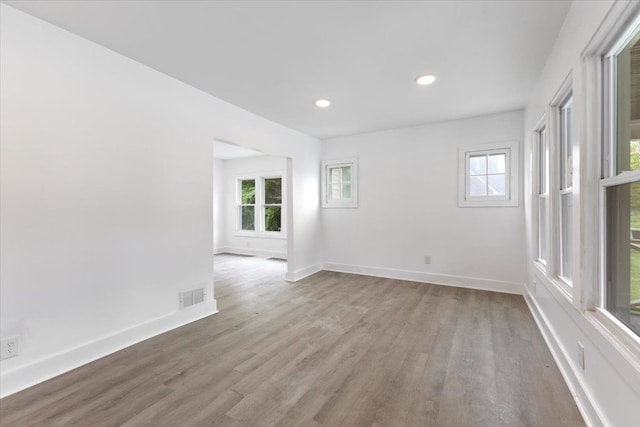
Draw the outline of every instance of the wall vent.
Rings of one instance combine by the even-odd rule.
[[[198,289],[186,291],[180,293],[180,309],[186,308],[195,304],[202,303],[204,300],[204,288],[198,288]]]

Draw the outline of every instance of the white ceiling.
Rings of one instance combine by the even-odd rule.
[[[224,142],[218,140],[214,140],[213,147],[214,158],[219,159],[225,160],[243,158],[250,157],[265,156],[265,153],[260,152],[255,150]]]
[[[522,108],[542,68],[568,10],[570,1],[529,1],[245,1],[241,2],[201,1],[7,1],[10,5],[100,44],[238,106],[294,129],[322,138],[393,128]],[[431,87],[417,87],[413,79],[423,73],[435,73],[439,78]],[[312,102],[320,97],[332,100],[330,109],[318,110]]]

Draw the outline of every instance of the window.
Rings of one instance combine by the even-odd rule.
[[[282,178],[278,177],[279,178],[266,178],[263,180],[264,194],[264,231],[269,232],[281,232],[282,196]]]
[[[249,180],[240,180],[240,193],[239,218],[240,230],[249,231],[255,231],[255,194],[256,192],[255,179],[251,179]]]
[[[282,237],[285,222],[284,197],[284,181],[281,175],[262,174],[238,179],[238,192],[237,196],[238,202],[238,231],[243,234],[248,234],[277,237]]]
[[[559,205],[560,209],[559,233],[560,241],[560,254],[558,275],[562,278],[565,283],[571,286],[572,280],[572,247],[573,241],[572,236],[573,216],[573,126],[572,98],[570,94],[567,99],[559,105],[559,189],[560,201]]]
[[[483,206],[517,206],[518,202],[517,191],[517,168],[518,164],[517,143],[501,143],[477,146],[461,147],[459,157],[460,164],[459,191],[459,205],[464,207]]]
[[[346,159],[327,161],[322,161],[322,206],[326,208],[336,207],[337,208],[358,208],[358,166],[357,159],[353,158],[351,159]]]
[[[605,133],[603,148],[603,170],[600,184],[603,204],[603,216],[601,220],[604,237],[603,259],[604,271],[600,306],[637,335],[640,335],[640,97],[640,48],[640,25],[636,25],[635,29],[620,41],[610,54],[605,55],[604,67],[605,83],[605,128],[609,131]]]
[[[548,257],[548,243],[547,239],[548,221],[548,215],[547,217],[549,193],[548,184],[548,159],[547,132],[545,127],[542,128],[536,132],[537,145],[536,149],[537,175],[538,225],[538,244],[537,259],[545,265]]]

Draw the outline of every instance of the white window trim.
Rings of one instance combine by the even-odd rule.
[[[576,244],[576,229],[578,225],[576,211],[579,207],[572,187],[562,188],[560,166],[562,151],[560,146],[562,142],[562,109],[573,96],[573,80],[571,71],[566,77],[550,102],[548,113],[547,142],[549,153],[548,167],[549,173],[548,189],[549,193],[548,203],[550,240],[548,242],[548,261],[547,276],[573,303],[574,299],[574,287],[577,281],[577,273],[579,266],[579,250]],[[560,275],[562,250],[561,235],[561,194],[572,194],[573,202],[572,223],[573,227],[572,234],[573,238],[571,242],[572,248],[572,279]],[[575,141],[576,128],[574,120],[574,135],[572,151],[575,151],[576,139]]]
[[[321,195],[322,201],[321,206],[324,208],[358,208],[358,160],[357,156],[352,158],[347,158],[327,160],[321,162],[322,167],[321,178]],[[344,166],[351,166],[351,198],[339,200],[332,200],[328,198],[328,188],[329,184],[328,179],[328,171],[330,168],[341,167]]]
[[[286,239],[287,235],[286,225],[287,225],[287,201],[286,197],[287,191],[286,171],[271,171],[237,175],[235,180],[236,184],[236,214],[235,237],[242,237],[270,238],[277,239]],[[264,179],[280,178],[282,187],[281,220],[281,232],[265,231],[266,226],[264,217],[266,203],[265,205]],[[239,205],[241,207],[241,189],[240,182],[244,180],[255,180],[256,190],[256,201],[254,205],[255,225],[255,230],[242,230]]]
[[[484,144],[459,146],[459,153],[458,184],[458,207],[517,207],[519,204],[518,190],[519,186],[519,168],[518,141],[509,141]],[[468,196],[467,191],[469,185],[468,164],[468,156],[475,154],[485,154],[495,152],[507,152],[506,176],[506,196],[484,196],[476,197]]]
[[[535,144],[535,155],[533,161],[533,170],[532,181],[533,185],[534,209],[533,215],[535,219],[535,258],[534,260],[546,274],[548,262],[550,254],[550,238],[549,179],[549,137],[545,114],[539,120],[533,130],[533,140]],[[545,234],[546,246],[546,259],[540,258],[540,200],[546,199],[546,209],[545,214],[546,230]],[[540,183],[540,169],[541,135],[545,133],[545,146],[544,159],[546,167],[545,185],[544,192],[541,192]]]
[[[597,203],[597,208],[585,210],[585,221],[588,231],[597,231],[598,239],[597,248],[584,248],[586,259],[582,272],[585,276],[583,282],[584,288],[580,288],[582,304],[580,306],[597,327],[602,328],[603,336],[624,356],[632,356],[626,361],[634,361],[633,365],[638,367],[637,358],[640,353],[640,339],[635,333],[611,314],[605,307],[604,295],[606,291],[605,252],[605,191],[607,187],[624,183],[635,178],[628,175],[615,176],[611,142],[615,131],[611,125],[612,108],[611,91],[613,77],[604,59],[624,46],[633,33],[633,28],[640,24],[640,3],[632,2],[626,3],[620,2],[613,5],[609,13],[583,52],[581,58],[585,75],[586,122],[585,147],[595,147],[590,157],[595,160],[586,164],[588,176],[596,178],[599,184],[586,186],[580,191],[592,193]]]

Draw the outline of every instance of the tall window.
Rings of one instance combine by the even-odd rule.
[[[538,250],[537,259],[545,264],[548,256],[548,250],[547,233],[548,227],[547,223],[548,199],[549,192],[548,185],[548,176],[547,133],[545,128],[536,132],[537,138],[537,148],[536,152],[538,169],[537,173],[538,221]]]
[[[282,178],[263,178],[264,195],[264,199],[263,203],[264,207],[264,231],[271,232],[281,232],[282,194]]]
[[[573,115],[572,110],[573,100],[570,96],[565,102],[560,105],[560,122],[559,148],[560,154],[559,159],[560,163],[559,167],[560,213],[560,220],[559,224],[560,232],[560,246],[559,275],[567,284],[571,285],[572,275],[572,238],[573,216],[573,172]]]
[[[604,81],[608,103],[605,109],[609,131],[604,139],[603,155],[604,159],[601,185],[604,201],[604,216],[602,220],[605,237],[604,281],[601,302],[603,307],[636,334],[640,335],[640,71],[640,28],[636,28],[629,36],[621,40],[610,54],[605,56],[605,74],[610,77]]]
[[[237,193],[238,217],[238,231],[244,234],[262,234],[264,238],[268,235],[274,237],[283,237],[284,213],[283,180],[282,175],[255,174],[238,179]]]
[[[247,180],[240,180],[240,186],[239,220],[240,230],[249,231],[255,231],[255,219],[256,183],[255,179],[249,179]]]

